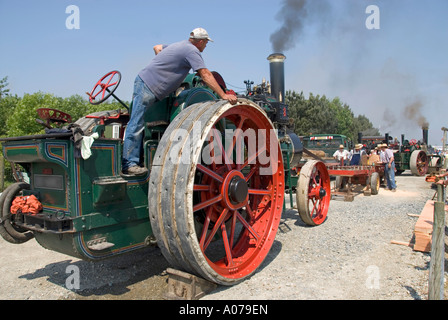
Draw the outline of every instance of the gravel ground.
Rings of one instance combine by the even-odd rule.
[[[393,193],[382,188],[377,196],[356,195],[353,202],[331,200],[327,221],[320,226],[310,227],[303,224],[296,210],[288,210],[284,213],[278,234],[270,253],[258,271],[249,279],[233,287],[219,287],[202,300],[240,300],[271,299],[280,300],[305,299],[404,300],[427,299],[430,254],[417,252],[406,246],[391,244],[390,240],[407,241],[412,239],[413,231],[417,218],[407,214],[419,214],[427,200],[432,198],[434,192],[422,177],[413,177],[406,172],[397,178],[398,190]],[[157,248],[150,248],[101,262],[86,262],[44,249],[33,240],[21,245],[12,245],[0,238],[0,299],[29,299],[33,300],[82,299],[120,300],[129,299],[163,299],[167,288],[167,275],[165,270],[169,266]],[[79,289],[69,289],[70,285],[77,284],[71,280],[73,267],[80,272]],[[445,285],[445,300],[448,296],[448,290]]]

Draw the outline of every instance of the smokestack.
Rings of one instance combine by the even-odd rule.
[[[283,102],[285,94],[284,77],[284,60],[287,58],[281,53],[274,53],[270,55],[266,58],[270,61],[270,75],[271,89],[271,93],[279,102]]]
[[[430,128],[426,127],[424,127],[422,128],[423,134],[423,143],[426,145],[428,145],[428,129]]]

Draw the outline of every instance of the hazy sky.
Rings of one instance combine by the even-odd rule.
[[[189,32],[199,26],[207,29],[214,42],[208,44],[203,56],[208,68],[219,72],[232,90],[244,91],[244,80],[253,80],[256,84],[269,77],[268,55],[278,49],[270,41],[286,39],[280,49],[286,55],[285,68],[285,85],[287,90],[324,95],[330,98],[338,97],[350,106],[355,115],[365,114],[383,134],[387,132],[398,139],[403,132],[407,138],[422,139],[421,122],[429,122],[429,142],[434,145],[441,145],[442,126],[448,127],[445,104],[448,100],[448,64],[446,60],[448,56],[448,0],[342,0],[236,1],[192,0],[188,1],[98,0],[69,1],[61,0],[0,0],[0,79],[7,75],[11,93],[19,95],[41,91],[64,97],[74,94],[85,95],[102,75],[112,70],[120,70],[123,78],[117,94],[122,100],[131,100],[134,77],[153,57],[152,45],[173,42],[188,38]],[[74,11],[66,9],[73,4],[79,9],[79,29],[75,28]],[[366,22],[374,22],[379,29],[367,29]],[[379,11],[365,11],[373,4]]]

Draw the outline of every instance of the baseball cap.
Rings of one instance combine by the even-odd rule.
[[[209,41],[213,42],[213,41],[209,36],[206,30],[202,28],[195,28],[190,34],[190,38],[195,39],[206,39]]]

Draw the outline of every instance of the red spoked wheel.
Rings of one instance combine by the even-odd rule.
[[[409,162],[410,169],[413,175],[418,176],[423,176],[427,173],[429,165],[429,158],[426,152],[422,150],[415,150],[411,153],[410,160],[410,164]]]
[[[233,285],[250,276],[261,264],[273,244],[282,213],[284,194],[284,176],[282,155],[274,128],[262,109],[250,101],[241,99],[235,106],[225,101],[212,101],[193,105],[182,111],[170,125],[162,138],[155,156],[152,167],[149,188],[150,217],[153,230],[163,254],[172,265],[222,285]]]
[[[306,224],[314,226],[322,224],[326,219],[329,207],[331,197],[330,178],[327,168],[323,162],[314,160],[310,160],[304,165],[300,171],[296,195],[299,213],[301,218]]]
[[[94,105],[100,104],[109,98],[114,92],[117,88],[121,80],[121,73],[118,71],[111,71],[102,77],[95,85],[91,92],[86,94],[90,95],[89,96],[89,102]],[[95,100],[98,96],[99,100]]]

